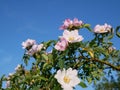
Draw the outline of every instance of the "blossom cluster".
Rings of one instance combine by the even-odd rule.
[[[28,39],[24,42],[22,42],[23,49],[26,49],[28,51],[25,53],[31,56],[40,51],[41,51],[42,47],[43,49],[43,44],[36,44],[36,41],[31,39]]]
[[[83,40],[83,38],[80,34],[79,36],[78,30],[71,31],[65,30],[64,29],[63,36],[58,37],[60,38],[60,42],[59,40],[55,46],[55,50],[56,49],[60,51],[64,51],[67,47],[68,45],[68,43],[72,43],[79,42]]]
[[[84,38],[80,35],[79,34],[78,29],[73,28],[73,30],[71,31],[68,29],[71,27],[78,27],[79,25],[79,27],[83,25],[83,23],[80,19],[80,21],[76,18],[74,18],[73,21],[69,19],[67,19],[65,20],[63,26],[62,24],[61,29],[64,29],[63,36],[59,36],[60,40],[60,42],[59,40],[55,46],[55,50],[56,49],[60,51],[64,51],[67,47],[69,43],[73,43],[82,41],[83,39]]]
[[[68,19],[66,19],[63,23],[63,25],[59,28],[62,30],[68,29],[71,30],[78,29],[82,27],[83,25],[83,23],[80,19],[80,21],[76,18],[72,19],[74,20]]]

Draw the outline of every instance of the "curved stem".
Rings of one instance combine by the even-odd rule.
[[[86,61],[85,62],[93,61],[98,62],[104,64],[108,66],[111,66],[109,67],[115,70],[120,71],[120,66],[116,66],[106,61],[103,61],[96,58],[86,58],[83,56],[78,56],[80,57],[75,59],[85,59]],[[79,62],[74,65],[74,68],[81,66],[83,63],[82,64],[80,60]]]
[[[99,60],[95,58],[89,60],[95,61],[106,65],[107,65],[116,70],[120,71],[120,67],[116,66],[115,66],[112,64],[108,62]]]

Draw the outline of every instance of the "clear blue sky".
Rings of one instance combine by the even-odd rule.
[[[97,24],[102,24],[107,23],[115,27],[120,24],[120,9],[119,4],[120,6],[120,0],[0,0],[0,76],[4,74],[6,74],[6,75],[11,72],[14,72],[14,68],[19,64],[23,63],[22,58],[24,51],[22,48],[21,43],[27,39],[29,38],[34,39],[39,43],[39,42],[46,41],[52,39],[57,40],[58,36],[62,34],[62,31],[59,30],[59,27],[66,18],[70,18],[72,19],[75,17],[81,20],[86,23],[90,23],[93,27]],[[120,49],[120,39],[118,40],[117,41],[115,37],[114,42],[116,47]],[[84,37],[86,40],[90,37],[87,32],[83,32]],[[86,89],[82,90],[93,90],[91,86]],[[78,88],[75,90],[78,90],[82,88]]]

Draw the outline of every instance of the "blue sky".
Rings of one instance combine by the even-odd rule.
[[[4,74],[6,74],[6,75],[11,72],[14,72],[14,68],[18,65],[16,64],[23,63],[22,58],[24,51],[22,48],[21,43],[27,39],[29,38],[34,39],[38,42],[47,41],[51,39],[57,40],[58,36],[59,36],[63,33],[59,29],[60,26],[65,19],[68,18],[72,19],[76,17],[77,18],[82,21],[86,23],[90,23],[93,28],[96,24],[102,24],[107,23],[115,27],[120,24],[120,10],[119,3],[120,5],[120,0],[0,0],[0,42],[1,40],[0,47],[0,76]],[[85,40],[87,40],[92,37],[88,32],[83,32],[83,37],[84,35]],[[114,39],[115,47],[120,48],[119,43],[120,45],[120,39]],[[84,90],[93,90],[91,86],[87,87],[89,88],[83,89]],[[75,90],[79,90],[78,88]]]

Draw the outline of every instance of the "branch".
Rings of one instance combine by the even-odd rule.
[[[120,67],[115,66],[112,64],[108,62],[99,60],[95,58],[94,58],[90,60],[98,62],[104,64],[105,64],[116,70],[120,71]]]
[[[116,70],[119,71],[120,71],[120,66],[116,66],[108,62],[104,61],[94,58],[85,58],[84,56],[80,56],[79,59],[86,59],[88,63],[90,60],[93,61],[98,62],[106,65],[111,67],[111,68]],[[81,62],[80,61],[80,63],[81,63]]]

